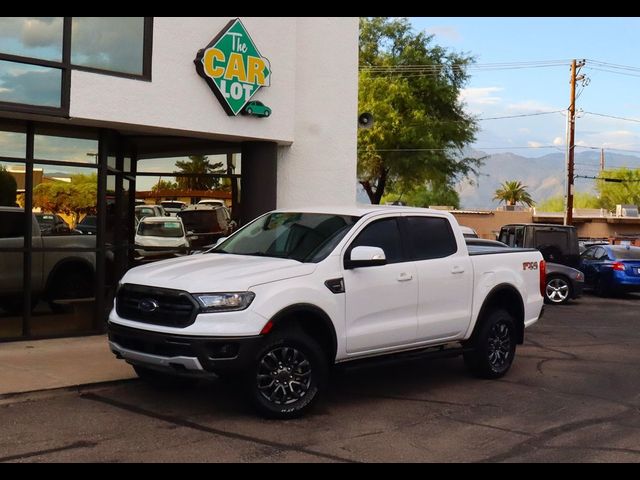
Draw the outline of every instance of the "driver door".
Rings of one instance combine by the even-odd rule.
[[[404,247],[397,219],[393,217],[373,221],[364,227],[346,249],[344,253],[347,257],[355,246],[367,246],[383,248],[388,263],[384,265],[345,269],[343,273],[346,296],[346,335],[347,353],[351,354],[378,350],[415,342],[417,326],[418,277],[415,263],[409,260]]]

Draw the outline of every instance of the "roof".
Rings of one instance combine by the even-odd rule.
[[[567,228],[575,228],[575,226],[571,225],[552,224],[538,223],[511,223],[507,224],[501,226],[504,228],[504,227],[513,226],[526,226],[547,227],[552,227],[556,228],[560,227]]]
[[[144,217],[139,221],[142,223],[150,223],[171,222],[181,222],[181,219],[179,217],[167,216],[146,216],[148,217]]]
[[[452,216],[447,211],[424,208],[389,205],[376,205],[356,204],[352,206],[329,205],[324,206],[278,209],[274,211],[281,212],[319,213],[341,215],[362,216],[377,213],[383,213],[388,212],[413,214],[418,213],[427,213],[442,216]]]

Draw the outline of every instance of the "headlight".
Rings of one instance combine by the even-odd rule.
[[[208,313],[222,311],[237,311],[246,309],[251,303],[255,296],[254,292],[230,292],[228,293],[208,293],[194,294],[194,296],[200,305],[202,312]]]

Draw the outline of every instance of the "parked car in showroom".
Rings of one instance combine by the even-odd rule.
[[[181,211],[187,208],[187,204],[181,201],[172,201],[163,201],[159,203],[170,216],[174,216]]]
[[[97,231],[97,217],[94,215],[87,215],[80,221],[76,227],[77,230],[86,235],[96,235]]]
[[[593,289],[598,296],[608,296],[625,292],[640,292],[640,247],[620,245],[596,245],[587,249],[580,257],[580,270],[584,273],[586,286]]]
[[[549,262],[546,265],[546,282],[544,295],[545,303],[558,305],[567,303],[570,300],[578,298],[582,295],[584,284],[584,275],[582,271],[560,264]],[[478,247],[482,250],[494,248],[513,248],[500,241],[476,238],[469,238],[465,237],[465,241],[470,250],[478,251]]]
[[[140,220],[136,229],[135,240],[135,244],[136,260],[170,258],[188,253],[189,244],[183,224],[180,218],[163,216],[159,217],[145,217]]]
[[[76,233],[80,233],[69,226],[60,215],[49,213],[35,213],[35,217],[40,227],[40,232],[42,236],[63,235],[67,235]]]
[[[187,231],[187,236],[191,248],[195,250],[204,250],[213,246],[220,238],[228,236],[236,230],[236,223],[231,219],[230,214],[227,208],[219,205],[215,206],[204,204],[200,204],[190,206],[176,214],[181,219]]]

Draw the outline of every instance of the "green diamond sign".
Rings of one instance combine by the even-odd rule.
[[[206,48],[199,50],[194,61],[198,74],[204,78],[229,116],[234,116],[241,112],[266,116],[270,114],[271,110],[260,102],[253,102],[247,106],[251,98],[263,87],[269,87],[271,71],[268,59],[262,56],[239,18],[228,23]],[[267,112],[266,114],[257,112]]]

